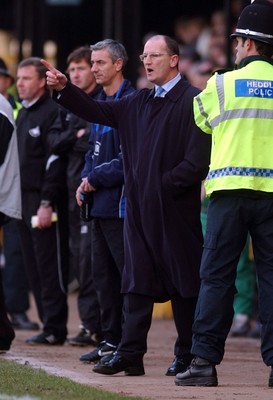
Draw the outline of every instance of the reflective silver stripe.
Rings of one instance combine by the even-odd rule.
[[[273,110],[263,109],[237,109],[233,110],[225,111],[216,117],[211,121],[211,125],[212,129],[216,128],[221,122],[228,120],[240,118],[250,118],[269,119],[273,119]]]
[[[257,36],[261,38],[266,38],[273,39],[273,35],[263,33],[259,32],[252,31],[248,29],[239,29],[237,28],[235,32],[235,34],[238,33],[249,35],[253,35]]]
[[[223,85],[224,75],[222,74],[218,75],[216,75],[216,88],[218,96],[219,101],[219,105],[220,113],[223,113],[224,111],[224,103],[225,99]]]
[[[200,113],[205,119],[205,125],[210,129],[212,128],[208,120],[208,115],[205,111],[201,100],[199,94],[196,98],[197,103],[200,111]]]
[[[221,122],[228,120],[240,118],[252,118],[269,119],[273,119],[273,110],[263,109],[237,109],[225,111],[224,102],[225,104],[224,85],[224,74],[216,75],[216,88],[218,97],[220,113],[218,116],[211,120],[211,125],[212,129],[216,128]]]
[[[230,166],[219,169],[210,171],[208,175],[207,176],[206,180],[210,180],[212,179],[230,176],[241,176],[256,177],[269,178],[273,178],[273,169],[265,168],[243,167],[235,167]]]

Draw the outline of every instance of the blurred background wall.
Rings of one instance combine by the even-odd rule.
[[[135,83],[138,75],[138,55],[142,52],[143,42],[148,34],[152,32],[176,36],[175,28],[177,20],[181,17],[187,17],[198,16],[209,25],[212,14],[220,10],[224,13],[223,28],[227,37],[232,32],[236,18],[242,7],[251,1],[237,0],[211,0],[207,1],[193,0],[188,1],[182,0],[0,0],[0,55],[8,64],[11,71],[15,73],[18,61],[31,55],[45,57],[63,71],[66,67],[66,57],[75,47],[86,44],[92,44],[107,37],[119,40],[124,44],[128,52],[129,60],[126,76]],[[227,63],[231,63],[230,44],[226,40]]]

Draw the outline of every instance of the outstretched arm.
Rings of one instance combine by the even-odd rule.
[[[66,76],[61,72],[55,68],[50,63],[43,59],[40,59],[41,63],[49,70],[46,72],[47,78],[47,84],[50,89],[53,89],[57,91],[61,91],[66,85],[68,80]]]
[[[94,122],[113,127],[117,129],[118,127],[120,115],[123,113],[124,107],[122,101],[125,99],[121,99],[109,101],[100,101],[92,99],[90,96],[77,86],[68,81],[67,77],[45,60],[41,59],[41,63],[49,70],[46,72],[48,88],[56,91],[53,94],[53,99],[67,109],[81,118],[89,122]],[[55,93],[62,91],[61,96]]]

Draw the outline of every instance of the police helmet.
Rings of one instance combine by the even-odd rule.
[[[269,1],[265,0],[256,0],[244,8],[239,17],[237,25],[235,32],[230,37],[244,37],[269,44],[273,46],[273,3]]]

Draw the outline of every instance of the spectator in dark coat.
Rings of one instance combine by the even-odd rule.
[[[173,374],[187,368],[191,359],[191,343],[192,325],[199,286],[199,268],[203,240],[200,219],[200,194],[201,182],[207,175],[210,153],[210,139],[196,127],[193,117],[193,97],[200,92],[188,83],[178,72],[179,50],[176,42],[167,36],[157,35],[147,40],[141,59],[144,64],[148,80],[155,84],[155,90],[142,89],[122,99],[106,102],[94,101],[68,82],[66,77],[44,60],[42,61],[49,70],[47,74],[47,82],[50,87],[59,91],[56,97],[60,103],[85,119],[118,128],[121,141],[124,163],[126,199],[125,240],[125,263],[122,286],[124,297],[124,321],[122,338],[116,353],[110,361],[104,365],[102,361],[93,369],[99,373],[111,375],[123,371],[128,375],[144,375],[143,357],[147,349],[147,335],[150,327],[154,302],[171,300],[178,337],[175,347],[175,360],[167,374]],[[159,84],[166,92],[155,98]]]
[[[23,106],[19,113],[16,121],[21,178],[22,200],[22,220],[18,222],[19,231],[27,277],[34,297],[40,319],[43,324],[43,331],[39,334],[26,339],[27,343],[33,345],[43,344],[48,345],[61,345],[66,341],[68,310],[66,292],[67,274],[60,261],[62,254],[62,239],[65,229],[58,229],[59,225],[52,223],[53,211],[58,211],[58,224],[65,220],[63,214],[67,207],[67,199],[63,197],[63,205],[59,208],[59,196],[66,191],[63,188],[63,164],[61,159],[52,154],[48,141],[48,134],[54,126],[59,115],[58,111],[59,107],[53,102],[46,87],[45,70],[38,57],[31,57],[22,60],[18,66],[16,86]],[[37,226],[31,224],[31,218],[37,214]]]
[[[5,303],[8,314],[14,329],[35,330],[39,329],[39,325],[36,323],[29,320],[27,312],[30,306],[29,297],[29,291],[26,273],[24,267],[21,247],[17,224],[16,220],[10,219],[3,227],[3,244],[4,266],[2,273],[3,283],[3,287],[5,298]],[[9,71],[6,64],[2,58],[0,58],[0,93],[8,100],[12,107],[15,121],[18,113],[22,106],[9,91],[14,82],[14,78]]]
[[[16,131],[12,107],[2,94],[0,94],[0,229],[10,218],[21,219],[21,191],[20,180],[19,161],[17,147]],[[0,353],[9,350],[15,335],[12,325],[8,318],[5,305],[5,301],[2,283],[2,273],[0,269]]]

